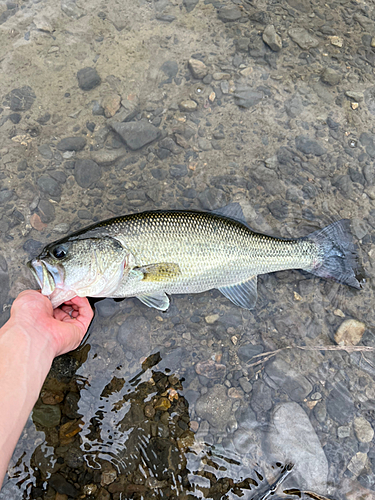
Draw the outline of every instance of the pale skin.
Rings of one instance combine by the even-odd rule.
[[[87,298],[75,297],[58,308],[54,310],[48,298],[33,290],[27,290],[19,294],[12,306],[10,319],[0,330],[0,466],[0,488],[7,468],[10,458],[29,415],[38,397],[44,381],[50,369],[53,359],[57,356],[73,350],[78,347],[84,336],[93,317],[93,312]]]

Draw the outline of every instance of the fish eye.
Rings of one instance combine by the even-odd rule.
[[[60,259],[64,258],[67,254],[67,250],[62,246],[56,246],[51,252],[52,256],[56,258],[56,259]]]

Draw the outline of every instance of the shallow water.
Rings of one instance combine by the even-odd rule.
[[[350,218],[366,281],[361,292],[296,271],[281,272],[259,277],[257,308],[251,312],[235,307],[217,291],[173,298],[166,314],[148,308],[135,299],[95,301],[95,315],[86,343],[75,352],[56,359],[15,451],[0,498],[91,498],[100,499],[182,497],[265,499],[287,463],[295,464],[289,476],[280,484],[273,498],[371,499],[375,494],[375,454],[373,428],[375,424],[374,277],[375,175],[374,5],[370,2],[248,1],[213,1],[193,0],[56,2],[45,0],[0,3],[0,161],[0,325],[7,320],[11,303],[20,291],[34,285],[24,263],[45,244],[98,220],[145,209],[178,208],[213,210],[230,202],[240,202],[249,225],[260,232],[287,237],[303,236],[339,218]],[[122,121],[142,123],[142,128],[125,143],[114,130]],[[282,48],[275,52],[262,40],[271,30],[272,23],[281,37]],[[341,323],[353,319],[344,338],[336,336]],[[197,77],[187,63],[190,58],[202,61]],[[341,342],[355,343],[360,349],[351,353]],[[77,73],[84,68],[96,68],[96,72]]]

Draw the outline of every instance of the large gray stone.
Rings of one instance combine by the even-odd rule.
[[[290,462],[294,463],[293,483],[288,483],[289,487],[295,486],[302,490],[310,490],[316,493],[325,494],[327,488],[328,462],[323,450],[320,442],[312,426],[308,417],[299,404],[294,403],[282,403],[276,407],[273,413],[271,429],[266,438],[266,453],[268,453],[270,461],[278,461],[283,463]]]
[[[111,127],[117,132],[128,147],[133,150],[137,150],[150,143],[156,140],[160,136],[160,131],[153,125],[145,121],[141,121],[137,122],[132,122],[112,123]]]
[[[300,372],[296,370],[288,363],[280,357],[276,357],[267,365],[265,371],[275,385],[287,393],[292,400],[296,402],[302,402],[313,389],[312,385]]]
[[[224,430],[232,413],[232,402],[228,396],[227,397],[225,386],[217,384],[212,387],[207,393],[199,397],[197,401],[195,410],[198,416],[207,421],[215,428]]]

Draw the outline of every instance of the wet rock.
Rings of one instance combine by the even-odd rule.
[[[33,104],[35,100],[36,96],[32,88],[28,86],[24,86],[21,88],[15,89],[5,96],[4,101],[5,106],[9,106],[12,111],[25,111],[30,109]]]
[[[170,176],[178,179],[184,177],[188,174],[188,170],[186,165],[184,164],[172,164],[170,168]]]
[[[195,7],[198,4],[199,0],[183,0],[183,4],[186,9],[188,13],[192,11]]]
[[[251,399],[251,407],[254,412],[258,413],[262,413],[267,411],[271,409],[273,404],[272,401],[272,391],[270,387],[266,385],[264,381],[259,379],[253,383],[253,387]]]
[[[360,474],[365,467],[368,459],[367,454],[368,453],[358,452],[352,457],[347,467],[350,472],[356,477]]]
[[[49,405],[53,405],[58,404],[63,401],[64,397],[64,393],[61,391],[52,392],[52,391],[43,390],[41,393],[41,398],[43,403]]]
[[[117,478],[117,472],[114,468],[110,467],[107,466],[107,469],[102,472],[101,479],[100,484],[101,482],[101,486],[106,486],[113,483]]]
[[[91,90],[101,84],[101,79],[96,69],[91,67],[87,67],[78,71],[77,74],[78,84],[81,89],[86,91]]]
[[[198,375],[202,375],[210,379],[219,379],[225,376],[226,370],[226,366],[222,364],[216,362],[211,359],[205,361],[197,363],[195,366],[195,370]]]
[[[215,188],[206,188],[203,192],[198,195],[198,199],[201,204],[203,209],[211,211],[218,208],[225,206],[228,202],[227,197],[223,191]]]
[[[361,340],[366,328],[366,324],[353,319],[342,321],[335,335],[335,340],[338,345],[348,346],[353,345],[357,345]]]
[[[127,349],[135,352],[139,351],[142,353],[146,352],[149,347],[151,327],[150,323],[145,317],[131,316],[120,326],[117,338],[119,343]]]
[[[59,433],[59,438],[61,447],[69,444],[73,441],[75,436],[80,432],[83,424],[83,420],[73,420],[67,422],[60,426]]]
[[[321,146],[317,141],[313,140],[306,136],[300,135],[295,138],[296,146],[297,150],[298,150],[305,154],[311,154],[317,156],[321,156],[327,152],[326,149]]]
[[[85,159],[83,160],[78,160],[75,162],[74,175],[76,181],[79,186],[83,188],[87,188],[91,186],[101,178],[101,168],[92,160]]]
[[[252,389],[252,386],[248,379],[245,377],[240,377],[238,380],[240,384],[241,387],[245,393],[250,393]]]
[[[371,425],[365,418],[361,416],[362,417],[356,417],[354,420],[354,430],[357,438],[359,442],[364,443],[366,443],[371,442],[374,436],[374,431]]]
[[[168,78],[167,80],[162,83],[171,83],[173,78],[177,77],[178,69],[178,65],[177,61],[171,60],[164,62],[160,69]]]
[[[34,422],[39,424],[43,427],[49,428],[54,427],[60,424],[61,416],[60,406],[54,406],[43,404],[37,404],[39,405],[33,408],[32,418]]]
[[[54,206],[50,201],[43,199],[41,199],[38,204],[38,213],[42,222],[43,223],[47,224],[53,221],[55,217],[55,210]]]
[[[369,88],[365,90],[364,95],[364,99],[366,104],[369,111],[372,115],[375,115],[375,86]]]
[[[53,153],[49,145],[47,144],[42,144],[42,145],[38,147],[38,150],[41,155],[45,158],[48,159],[52,159],[53,157]]]
[[[86,145],[86,139],[83,137],[69,137],[62,139],[57,145],[57,149],[61,151],[81,151]]]
[[[329,394],[326,403],[327,407],[327,411],[330,417],[340,424],[345,425],[353,419],[355,410],[353,401],[349,391],[342,382],[338,382]]]
[[[116,133],[117,132],[128,147],[133,150],[137,150],[154,141],[160,136],[160,132],[158,128],[151,124],[145,121],[141,121],[137,122],[127,122],[117,123],[115,122],[110,125]]]
[[[268,25],[265,29],[262,36],[263,40],[273,51],[277,52],[281,50],[282,46],[282,42],[281,38],[276,32],[274,25]]]
[[[262,353],[264,349],[265,348],[261,345],[246,344],[244,345],[239,347],[237,354],[241,361],[245,362],[246,363],[252,359],[255,356]]]
[[[82,416],[78,412],[79,394],[74,392],[68,392],[68,394],[66,395],[64,403],[62,409],[63,414],[67,416],[68,418],[73,419],[77,419]]]
[[[35,240],[31,239],[27,239],[23,246],[24,251],[30,256],[34,257],[39,254],[43,247],[44,246],[42,242]]]
[[[190,112],[192,112],[196,110],[198,106],[198,104],[194,101],[190,99],[182,101],[179,103],[179,107],[181,111]]]
[[[14,193],[13,191],[6,189],[2,189],[0,192],[0,204],[3,204],[7,202],[13,197]]]
[[[231,22],[239,20],[242,16],[242,14],[241,10],[237,7],[235,6],[231,6],[233,7],[222,7],[218,12],[218,17],[223,23]]]
[[[220,429],[225,429],[227,423],[232,413],[232,401],[227,396],[225,387],[222,385],[215,385],[205,394],[200,396],[196,403],[195,410],[198,416],[207,421],[214,427]]]
[[[47,224],[43,223],[41,220],[40,216],[36,213],[35,213],[31,215],[29,220],[32,227],[38,231],[41,231],[47,227]]]
[[[75,486],[68,482],[60,473],[55,473],[51,475],[48,481],[50,486],[58,493],[62,495],[67,495],[68,497],[77,498],[79,494],[79,490],[76,489]]]
[[[61,194],[61,186],[58,182],[47,175],[42,175],[44,176],[39,177],[37,181],[37,185],[38,185],[40,189],[52,197],[59,197]]]
[[[120,108],[121,102],[121,98],[119,95],[115,94],[111,94],[106,96],[103,98],[101,105],[104,110],[104,115],[108,118],[109,118],[115,115],[116,113]]]
[[[332,86],[337,85],[341,80],[341,75],[339,74],[335,71],[330,68],[326,68],[322,71],[321,76],[321,81],[326,84]]]
[[[191,58],[190,58],[188,62],[188,66],[194,78],[199,79],[203,79],[208,73],[208,69],[206,65],[201,61],[197,59]]]
[[[105,318],[110,317],[117,313],[119,310],[119,304],[112,299],[108,298],[105,299],[100,301],[95,304],[95,308],[99,315],[100,316]]]
[[[247,109],[256,105],[262,100],[264,96],[262,92],[253,90],[249,88],[242,88],[244,89],[239,89],[234,93],[235,103],[240,107]]]
[[[276,357],[271,362],[266,365],[265,371],[275,385],[287,393],[292,400],[296,402],[302,402],[313,389],[312,384],[298,371],[292,368],[293,367],[280,357]]]
[[[289,210],[289,206],[287,202],[283,200],[275,200],[267,205],[270,211],[273,216],[274,217],[279,220],[283,220],[287,218],[288,216]]]
[[[272,424],[271,429],[266,438],[272,460],[284,463],[290,461],[295,464],[293,471],[297,478],[296,480],[300,489],[307,490],[311,490],[317,493],[326,494],[328,470],[328,462],[317,436],[312,426],[308,417],[302,408],[296,403],[282,403],[275,408],[272,417]]]
[[[335,177],[332,181],[332,184],[336,187],[345,195],[349,197],[352,195],[353,191],[353,184],[351,180],[349,175],[340,175]]]
[[[294,42],[298,44],[301,49],[306,50],[317,47],[319,44],[319,40],[314,37],[307,31],[303,28],[291,28],[288,32],[289,35]]]
[[[74,18],[72,19],[77,19],[81,18],[84,14],[84,12],[81,8],[76,5],[76,0],[61,0],[61,10],[69,17]]]
[[[263,25],[267,25],[269,22],[270,18],[269,14],[265,11],[256,11],[250,15],[250,19],[255,22],[259,23]]]
[[[287,115],[291,118],[295,118],[301,114],[303,110],[303,106],[301,97],[299,95],[295,95],[290,99],[286,101],[285,102],[285,108]]]
[[[167,137],[162,140],[159,142],[160,147],[168,150],[174,154],[178,154],[182,152],[183,150],[181,147],[176,144],[174,140],[170,137]]]

